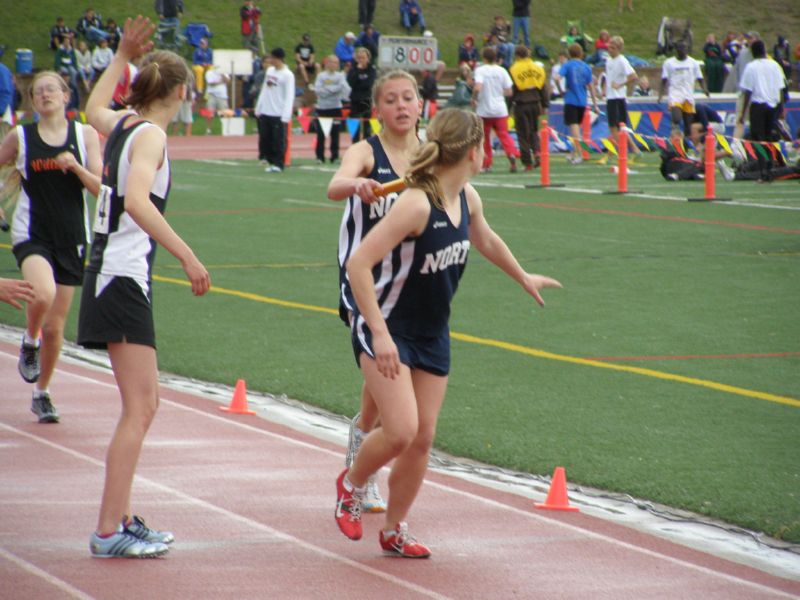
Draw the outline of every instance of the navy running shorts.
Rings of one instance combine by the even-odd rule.
[[[448,376],[450,366],[450,348],[449,331],[445,331],[442,335],[435,337],[421,337],[409,338],[398,335],[392,333],[392,338],[396,345],[398,350],[400,362],[412,369],[419,369],[440,376]],[[358,319],[352,330],[351,337],[356,364],[360,366],[360,355],[364,353],[374,359],[374,353],[372,349],[372,333],[362,319]]]

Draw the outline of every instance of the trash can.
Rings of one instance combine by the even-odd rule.
[[[33,69],[33,51],[29,49],[16,49],[16,73],[31,73]]]

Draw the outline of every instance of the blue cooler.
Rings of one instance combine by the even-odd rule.
[[[16,73],[31,73],[33,69],[33,51],[29,49],[17,49],[16,54]]]

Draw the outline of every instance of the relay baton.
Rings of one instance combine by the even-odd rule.
[[[403,178],[399,178],[383,184],[379,187],[373,189],[374,194],[377,196],[385,196],[390,193],[402,191],[406,187],[405,182]]]

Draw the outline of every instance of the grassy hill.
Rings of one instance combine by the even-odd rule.
[[[567,20],[582,18],[586,31],[594,37],[602,27],[626,39],[627,52],[648,59],[654,58],[656,34],[662,16],[692,18],[695,41],[695,56],[699,56],[706,34],[713,31],[720,39],[728,31],[758,30],[771,47],[778,33],[787,34],[794,45],[800,41],[800,3],[795,0],[724,0],[662,0],[658,2],[637,0],[634,12],[617,13],[617,0],[573,0],[569,2],[535,0],[532,4],[531,29],[535,42],[543,45],[553,57],[557,53]],[[48,49],[49,31],[57,16],[63,16],[67,24],[73,27],[86,6],[90,5],[105,18],[112,17],[121,23],[125,17],[139,13],[154,17],[153,0],[99,0],[95,2],[77,3],[72,0],[51,0],[29,4],[16,0],[0,0],[0,43],[6,46],[5,64],[13,67],[16,48],[31,48],[34,52],[35,68],[50,68],[54,54]],[[263,22],[267,47],[282,46],[291,51],[303,32],[310,32],[318,57],[331,52],[336,41],[346,30],[357,31],[357,0],[271,0],[260,3],[264,11]],[[442,58],[450,66],[455,64],[458,44],[466,32],[480,34],[488,30],[496,13],[510,17],[511,4],[510,0],[421,0],[426,20],[438,39]],[[214,33],[212,48],[240,48],[238,8],[243,4],[238,0],[184,0],[187,9],[182,22],[206,22]],[[396,0],[380,0],[375,17],[376,28],[384,34],[401,34]]]

